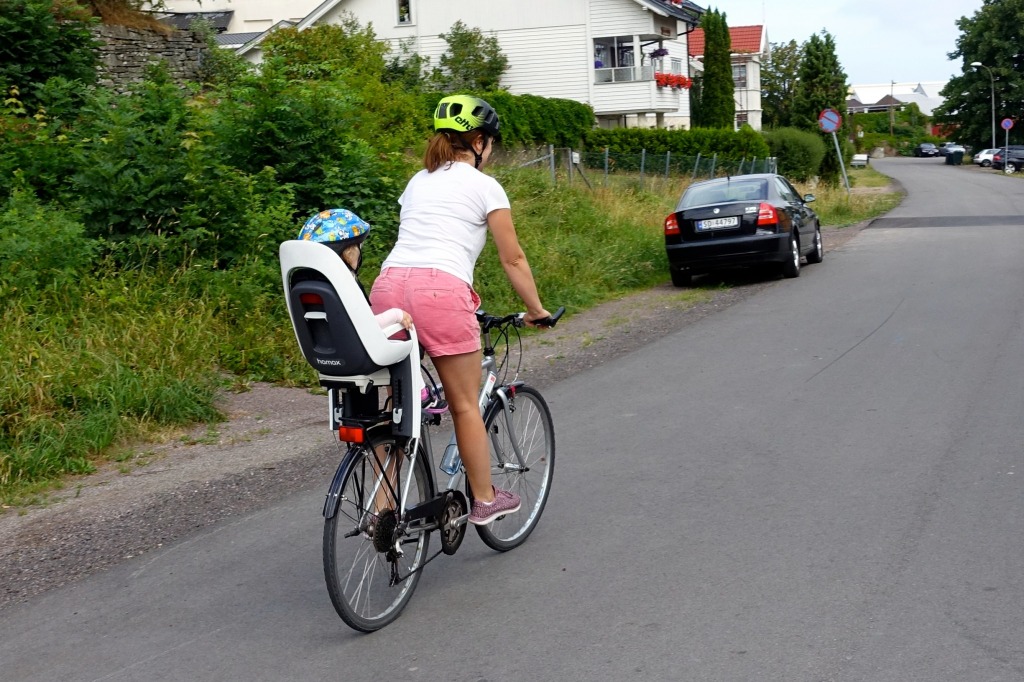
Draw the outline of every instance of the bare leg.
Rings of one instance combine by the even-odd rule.
[[[373,510],[374,516],[378,516],[387,509],[398,509],[398,504],[392,493],[392,488],[388,488],[388,481],[394,486],[398,484],[396,475],[397,465],[402,453],[396,444],[390,451],[384,446],[378,446],[375,450],[377,460],[371,460],[371,466],[376,477],[381,473],[381,464],[386,468],[386,479],[382,482],[376,493]],[[390,453],[391,460],[387,461]],[[377,459],[380,463],[378,466]]]
[[[474,498],[487,503],[493,502],[493,495],[490,466],[490,456],[486,431],[479,409],[478,400],[481,377],[481,351],[469,353],[431,358],[437,370],[454,423],[456,439]]]

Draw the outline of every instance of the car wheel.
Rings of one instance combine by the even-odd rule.
[[[1004,168],[1004,174],[1014,174],[1017,170],[1017,164],[1013,163],[1007,163]]]
[[[796,230],[792,229],[790,235],[790,253],[788,258],[783,262],[782,269],[783,276],[787,278],[795,278],[800,276],[800,260],[801,259],[798,239],[796,234]]]
[[[807,262],[813,264],[820,263],[823,261],[824,253],[823,242],[821,234],[820,225],[817,225],[814,236],[814,243],[812,251],[807,256]]]
[[[983,160],[980,165],[983,167],[987,167],[991,166],[991,161],[985,160]]]
[[[682,288],[689,287],[692,282],[692,276],[690,273],[681,271],[674,269],[670,269],[671,280],[673,285],[676,287]]]

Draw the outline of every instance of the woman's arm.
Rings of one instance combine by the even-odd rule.
[[[550,315],[542,305],[530,267],[525,254],[520,246],[511,215],[511,209],[496,209],[487,215],[488,226],[494,239],[503,268],[514,289],[526,306],[526,322],[544,318]]]

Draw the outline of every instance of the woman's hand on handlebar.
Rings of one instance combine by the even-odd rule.
[[[523,316],[523,322],[528,326],[540,328],[549,328],[554,326],[565,311],[564,305],[556,311],[553,315],[546,310],[542,310],[534,313],[528,312]]]
[[[525,325],[535,327],[540,325],[535,324],[537,320],[542,320],[550,317],[550,313],[545,309],[542,308],[540,311],[534,312],[526,312],[523,317],[523,321]]]

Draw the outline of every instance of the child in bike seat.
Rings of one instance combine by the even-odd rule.
[[[359,279],[358,272],[362,262],[362,245],[372,228],[356,214],[346,209],[336,208],[322,211],[307,220],[296,239],[312,241],[325,244],[338,254],[349,269],[364,295],[369,303],[365,289]],[[401,308],[390,308],[375,316],[380,328],[384,328],[399,323],[407,330],[412,324],[412,317]]]
[[[336,208],[319,212],[307,220],[297,238],[325,244],[337,253],[349,269],[367,300],[369,302],[366,292],[358,276],[362,261],[362,245],[371,230],[371,226],[350,210]],[[396,307],[392,307],[374,316],[382,329],[395,324],[401,324],[406,330],[412,326],[412,319],[408,312]],[[423,397],[423,408],[434,414],[440,414],[447,411],[447,403],[440,395],[440,391],[431,379],[429,388]]]

